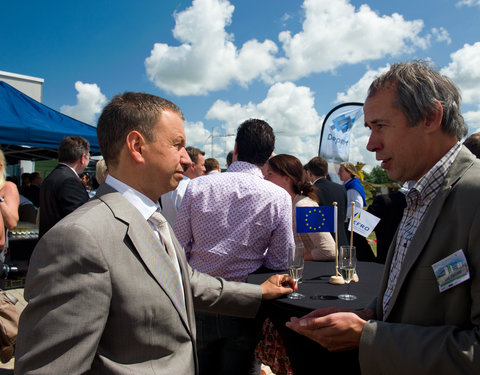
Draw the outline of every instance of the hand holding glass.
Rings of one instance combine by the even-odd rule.
[[[289,271],[290,275],[294,280],[296,285],[298,286],[298,280],[302,278],[304,266],[304,247],[302,242],[296,242],[294,246],[289,249]],[[300,299],[305,297],[305,296],[295,291],[289,295],[288,294],[288,298],[293,299]]]
[[[341,246],[339,252],[339,257],[338,264],[340,272],[342,276],[347,284],[347,293],[338,296],[339,299],[348,300],[355,300],[357,297],[349,293],[349,285],[355,273],[356,263],[356,246]]]

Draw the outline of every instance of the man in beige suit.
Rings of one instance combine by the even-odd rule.
[[[172,103],[156,96],[140,93],[125,93],[115,97],[105,108],[99,120],[97,131],[100,147],[109,169],[107,179],[99,188],[95,198],[59,222],[39,242],[31,259],[25,290],[25,298],[29,302],[21,317],[16,349],[15,374],[198,374],[194,309],[251,317],[255,315],[262,298],[274,298],[291,291],[292,280],[286,275],[276,275],[260,286],[230,282],[199,273],[189,267],[183,251],[169,226],[161,227],[160,221],[166,222],[158,213],[158,197],[175,188],[184,175],[182,165],[191,163],[186,153],[182,111]]]
[[[316,311],[300,319],[292,318],[288,326],[333,351],[358,348],[361,369],[363,374],[480,374],[480,162],[459,142],[467,132],[460,111],[460,95],[455,85],[422,62],[394,64],[389,71],[376,79],[370,87],[364,110],[365,124],[372,132],[366,149],[375,153],[391,179],[410,182],[410,190],[406,196],[407,204],[403,217],[386,259],[385,271],[376,302],[371,308],[353,313],[332,309]]]

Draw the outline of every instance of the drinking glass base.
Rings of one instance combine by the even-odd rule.
[[[337,298],[344,300],[355,300],[358,298],[354,295],[348,294],[342,294],[337,296],[339,297]]]
[[[306,297],[302,294],[295,292],[292,293],[287,296],[290,299],[301,299]]]

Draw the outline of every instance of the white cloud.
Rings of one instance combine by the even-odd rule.
[[[376,70],[369,70],[354,84],[345,92],[337,93],[337,97],[335,103],[356,102],[364,102],[366,98],[369,86],[376,77],[385,72],[390,68],[390,65],[386,65],[385,67],[382,67]]]
[[[100,113],[107,100],[105,96],[101,92],[100,88],[95,84],[90,84],[77,81],[75,84],[75,88],[78,92],[77,97],[77,104],[72,106],[66,105],[61,106],[60,111],[61,112],[80,121],[93,125],[95,122],[96,115]]]
[[[446,67],[439,71],[453,80],[460,88],[462,92],[462,98],[465,103],[478,103],[480,100],[480,42],[478,42],[473,45],[465,44],[463,48],[455,52],[450,55],[452,62]]]
[[[473,6],[480,6],[480,0],[461,0],[457,2],[456,6],[463,6],[463,5],[472,7]]]
[[[448,32],[445,28],[441,27],[439,28],[432,28],[431,32],[436,41],[441,42],[446,42],[447,44],[451,44],[451,40],[450,36]]]
[[[176,24],[173,33],[174,37],[183,43],[179,46],[172,46],[162,43],[156,43],[150,55],[145,61],[146,70],[149,78],[159,88],[177,95],[204,95],[211,91],[226,88],[233,80],[243,86],[255,79],[261,77],[268,79],[267,74],[275,69],[275,59],[273,55],[278,51],[275,43],[269,40],[262,42],[255,40],[248,40],[239,51],[233,42],[233,35],[226,33],[225,28],[231,24],[231,18],[235,7],[226,0],[193,0],[192,6],[175,15]]]
[[[295,80],[316,73],[330,71],[346,64],[353,64],[411,52],[428,47],[433,36],[436,40],[449,42],[449,34],[444,28],[432,29],[432,35],[420,36],[424,25],[422,20],[406,21],[401,14],[379,15],[366,4],[356,8],[347,0],[305,0],[303,4],[305,15],[302,31],[293,35],[287,30],[280,33],[278,37],[285,55],[279,57],[277,44],[268,39],[262,42],[255,39],[246,41],[242,46],[235,46],[233,34],[227,33],[226,28],[231,24],[234,7],[228,0],[194,0],[190,7],[176,14],[173,35],[181,44],[174,46],[159,42],[154,44],[151,54],[145,61],[146,72],[150,80],[162,90],[178,95],[205,95],[212,91],[224,89],[234,83],[244,86],[259,78],[269,84],[280,81]],[[284,23],[292,17],[286,13],[279,20]]]
[[[469,111],[463,114],[465,122],[467,123],[469,129],[468,134],[476,133],[476,132],[480,131],[480,108],[476,111]]]
[[[305,18],[302,31],[292,36],[289,30],[280,33],[279,38],[285,52],[286,58],[282,59],[283,69],[276,78],[294,80],[314,73],[330,71],[344,64],[352,64],[411,52],[418,48],[427,48],[430,39],[419,36],[423,26],[423,20],[406,21],[399,13],[380,16],[367,5],[362,5],[357,9],[346,0],[305,0],[303,6],[305,10]]]
[[[210,130],[205,129],[203,122],[199,121],[200,122],[193,122],[185,121],[184,126],[185,131],[186,135],[186,146],[194,146],[200,148],[204,147],[209,141],[209,138],[211,134]]]
[[[265,99],[259,104],[250,102],[244,105],[238,103],[234,104],[221,100],[217,100],[207,113],[206,118],[219,120],[224,123],[223,127],[226,133],[236,133],[239,124],[250,118],[260,118],[268,122],[274,130],[277,139],[275,152],[292,154],[300,158],[310,158],[318,154],[319,134],[321,127],[322,121],[315,109],[313,92],[307,87],[297,86],[291,82],[275,83],[269,90]]]

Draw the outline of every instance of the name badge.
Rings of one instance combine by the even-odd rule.
[[[463,250],[461,249],[447,257],[432,265],[439,287],[440,292],[447,290],[469,279],[470,277],[468,265]]]

